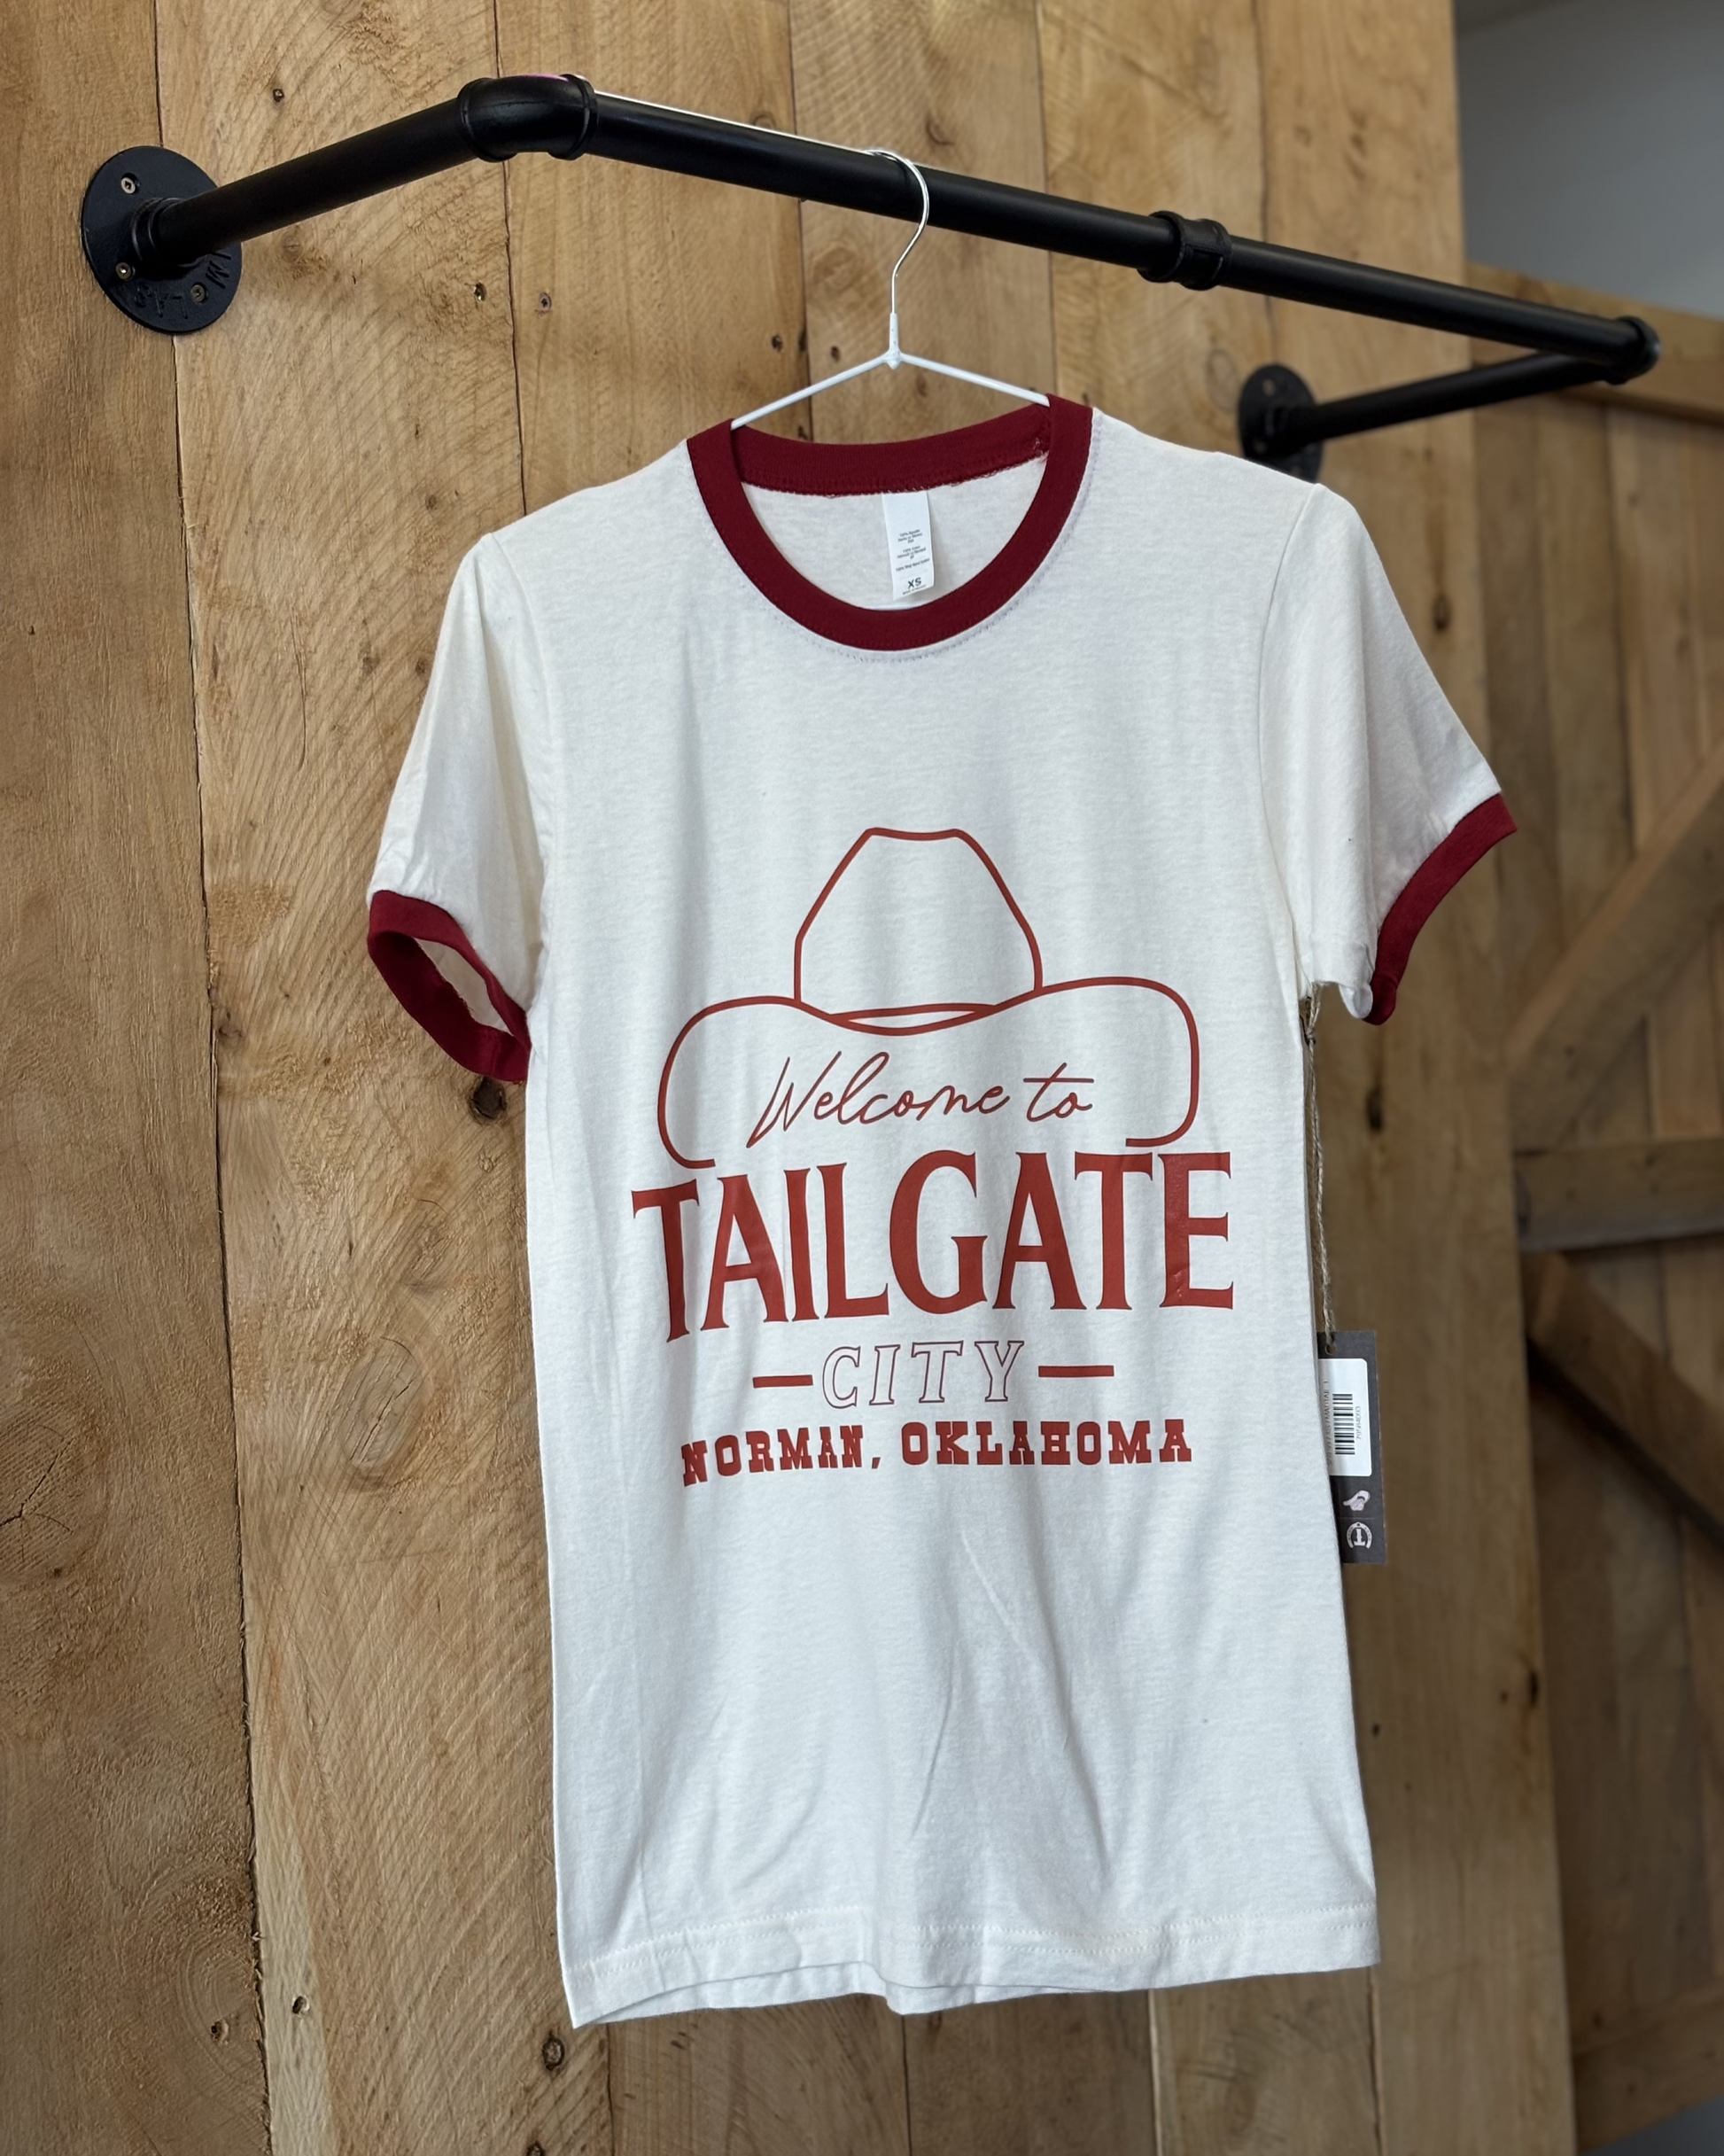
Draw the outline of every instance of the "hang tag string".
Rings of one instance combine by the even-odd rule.
[[[1332,1350],[1335,1332],[1324,1215],[1324,1168],[1316,1076],[1316,1042],[1323,986],[1316,983],[1301,1004],[1301,1028],[1302,1035],[1309,1179],[1311,1199],[1313,1236],[1316,1263],[1319,1319],[1324,1350]]]

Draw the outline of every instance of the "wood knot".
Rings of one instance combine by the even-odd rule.
[[[469,1109],[478,1119],[488,1123],[494,1122],[503,1117],[508,1107],[508,1096],[504,1088],[493,1078],[487,1075],[480,1078],[469,1094]]]
[[[400,1472],[418,1427],[417,1405],[423,1381],[423,1369],[414,1350],[403,1341],[387,1337],[373,1343],[352,1364],[330,1413],[331,1428],[354,1470],[369,1480],[380,1480]]]

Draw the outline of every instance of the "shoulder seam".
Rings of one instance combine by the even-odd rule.
[[[1255,730],[1260,812],[1293,945],[1296,983],[1303,972],[1299,929],[1287,888],[1285,872],[1275,839],[1263,769],[1263,690],[1268,639],[1288,555],[1319,490],[1313,486],[1309,498],[1301,503],[1288,527],[1271,580],[1259,644],[1255,699]]]

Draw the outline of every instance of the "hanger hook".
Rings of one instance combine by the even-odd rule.
[[[897,289],[899,272],[928,228],[930,214],[930,197],[926,179],[919,165],[903,153],[888,147],[872,147],[867,154],[894,159],[913,175],[921,194],[921,214],[915,232],[895,262],[890,274],[888,363],[894,370],[899,365],[900,353]]]

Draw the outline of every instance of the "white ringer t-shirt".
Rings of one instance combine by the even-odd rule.
[[[573,494],[480,541],[461,564],[370,885],[370,952],[407,1009],[463,1065],[524,1086],[528,1241],[553,1638],[558,1936],[575,2021],[873,1991],[901,2010],[1361,1965],[1378,1952],[1372,1871],[1357,1775],[1336,1541],[1319,1421],[1307,1239],[1299,997],[1322,981],[1372,1023],[1386,1017],[1422,920],[1510,823],[1491,776],[1423,662],[1357,517],[1337,495],[1225,456],[1180,449],[1058,399],[941,438],[849,448],[714,428],[623,480]],[[894,603],[889,549],[917,525],[927,493],[933,590]]]

